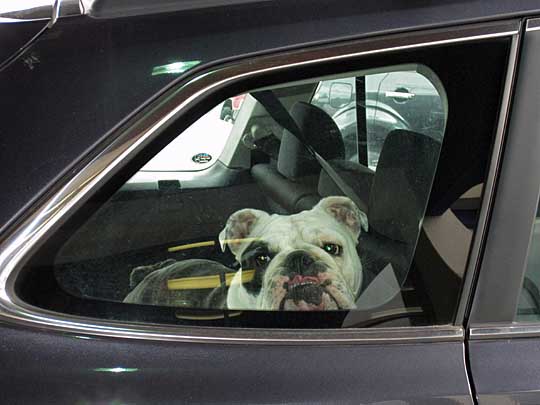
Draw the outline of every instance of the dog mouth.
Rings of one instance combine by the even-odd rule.
[[[317,276],[307,276],[295,275],[293,278],[283,284],[286,293],[280,303],[279,310],[306,311],[318,311],[339,310],[341,308],[337,300],[327,288],[332,282],[328,279],[321,281]]]

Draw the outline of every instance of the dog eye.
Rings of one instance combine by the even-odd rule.
[[[263,266],[267,265],[270,261],[271,260],[269,255],[267,254],[260,254],[255,257],[255,261],[257,265],[262,267]]]
[[[325,243],[322,248],[323,250],[329,254],[334,256],[338,256],[341,255],[342,251],[342,247],[339,245],[331,243]]]

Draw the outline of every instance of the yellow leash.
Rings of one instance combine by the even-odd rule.
[[[203,276],[181,278],[171,279],[167,281],[167,286],[169,290],[186,290],[207,289],[220,287],[221,285],[220,274],[215,275]],[[196,248],[213,246],[217,245],[215,241],[201,241],[203,242],[198,242],[171,247],[166,250],[171,253]],[[242,270],[241,283],[247,283],[253,280],[255,274],[255,270]],[[256,241],[259,238],[244,238],[240,239],[228,239],[223,241],[223,244],[234,244]],[[230,273],[225,273],[225,282],[226,286],[230,286],[233,278],[236,273],[235,271]]]
[[[202,276],[181,278],[171,279],[167,281],[167,286],[169,290],[186,290],[207,289],[220,287],[221,285],[220,275],[211,275],[207,276]],[[246,283],[252,281],[255,274],[255,270],[242,270],[241,282]],[[225,285],[229,287],[236,272],[231,273],[225,273]]]
[[[198,242],[171,247],[167,249],[169,253],[176,252],[196,248],[204,247],[215,246],[216,242],[214,241],[204,241],[202,242]],[[251,242],[259,239],[257,238],[243,238],[241,239],[227,239],[223,241],[223,244],[234,244],[246,242]]]

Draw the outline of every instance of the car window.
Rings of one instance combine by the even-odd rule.
[[[315,92],[311,100],[311,104],[320,108],[330,115],[339,127],[345,145],[346,159],[355,162],[360,162],[358,152],[359,145],[357,121],[357,108],[355,84],[355,77],[348,77],[346,78],[324,80],[319,83]]]
[[[226,143],[232,127],[231,116],[222,116],[227,109],[227,100],[214,108],[200,118],[179,137],[172,142],[147,163],[144,167],[139,170],[142,172],[153,172],[198,171],[206,169],[214,164],[219,157]]]
[[[527,260],[527,265],[517,310],[516,321],[523,321],[538,322],[540,319],[540,208],[534,222]]]
[[[480,206],[480,197],[496,110],[487,107],[471,115],[474,98],[467,90],[472,80],[443,63],[454,48],[448,46],[418,56],[427,64],[414,62],[414,53],[392,65],[373,59],[369,68],[316,77],[308,76],[259,88],[240,89],[239,95],[220,100],[147,161],[115,188],[105,188],[59,228],[26,265],[17,291],[24,301],[56,311],[141,322],[254,327],[377,327],[443,324],[451,322],[460,292],[465,265]],[[462,52],[479,53],[483,44],[471,44]],[[460,148],[467,133],[467,148]]]
[[[379,308],[399,295],[412,261],[440,152],[442,136],[435,140],[426,134],[391,125],[368,106],[353,89],[356,77],[292,85],[268,90],[303,132],[297,135],[282,127],[265,127],[259,134],[241,137],[235,146],[239,149],[250,148],[249,174],[251,182],[244,184],[231,177],[204,196],[197,192],[191,196],[181,180],[178,186],[180,191],[171,202],[155,201],[162,209],[175,211],[183,227],[160,225],[159,233],[175,232],[170,239],[159,236],[150,244],[150,232],[137,236],[125,228],[125,219],[117,215],[134,214],[142,207],[134,194],[122,189],[60,250],[55,262],[61,283],[75,288],[72,292],[83,297],[153,305],[168,305],[178,307],[245,310],[312,310],[322,311]],[[232,124],[220,118],[222,103],[201,117],[140,170],[157,172],[158,184],[168,177],[158,169],[170,168],[185,156],[206,157],[208,161],[199,162],[192,157],[185,169],[201,164],[208,167],[213,154],[226,143]],[[103,247],[88,245],[87,233],[94,234],[106,218],[110,228],[124,237],[131,233],[131,242],[115,240],[106,254],[117,258],[128,252],[130,257],[154,245],[139,263],[135,263],[123,280],[101,285],[103,278],[89,280],[87,272],[80,272],[81,265],[104,255]],[[379,142],[386,144],[384,168],[378,172],[358,162],[359,140],[355,135],[357,108],[373,123],[380,118],[387,132]],[[281,113],[262,103],[250,111],[248,128],[265,126],[261,116],[279,121]],[[318,104],[324,99],[321,89],[327,87],[327,100],[323,109],[300,100],[317,85]],[[349,123],[332,118],[331,112],[342,118],[348,105],[353,105],[354,119]],[[403,200],[398,210],[390,204],[389,195],[397,199],[416,199],[409,207]],[[333,166],[329,173],[310,152],[311,148]],[[151,213],[155,208],[148,206],[146,213],[152,223],[162,215]],[[178,205],[194,220],[191,227],[178,209]],[[383,243],[390,252],[390,258],[382,259],[380,251]],[[371,293],[367,287],[373,279],[378,293]],[[249,96],[257,100],[259,92],[252,91]],[[378,277],[382,280],[385,288],[377,287]],[[122,203],[112,202],[123,194]],[[130,291],[120,292],[129,282]],[[221,161],[225,175],[227,162]],[[344,188],[334,176],[347,184]],[[161,251],[166,249],[168,256],[162,257]],[[436,97],[445,97],[442,91]]]

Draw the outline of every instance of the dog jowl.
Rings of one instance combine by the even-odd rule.
[[[313,209],[289,216],[269,214],[260,210],[243,209],[231,215],[219,237],[223,250],[228,246],[242,267],[235,275],[227,294],[227,308],[232,309],[241,309],[314,311],[352,309],[362,282],[362,265],[356,249],[360,232],[368,228],[367,217],[348,197],[328,197],[321,200]],[[242,270],[255,270],[254,279],[245,285],[242,281]]]

